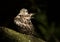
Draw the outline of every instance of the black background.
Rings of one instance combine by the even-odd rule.
[[[31,7],[32,3],[29,1],[28,0],[2,0],[0,1],[0,26],[7,26],[8,25],[8,26],[12,26],[13,25],[13,19],[14,19],[14,17],[19,13],[20,9],[25,8],[27,9],[30,10],[30,7]],[[53,4],[53,2],[51,2],[48,4],[48,1],[47,0],[35,0],[35,2],[38,6],[40,6],[39,8],[43,11],[46,10],[48,12],[46,13],[48,18],[49,25],[51,22],[55,22],[56,26],[59,26],[60,22],[59,18],[60,18],[59,14],[57,14],[58,13],[57,10],[55,10],[56,8],[53,7],[58,7],[58,5],[55,4]],[[31,12],[32,12],[32,9]],[[40,5],[41,5],[41,6]],[[30,11],[29,12],[30,12]],[[34,11],[33,12],[34,12]]]

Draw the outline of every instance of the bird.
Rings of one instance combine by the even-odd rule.
[[[22,8],[18,14],[14,19],[14,23],[18,26],[18,31],[21,33],[31,35],[34,33],[34,27],[31,21],[31,18],[34,18],[31,16],[35,15],[32,13],[28,13],[28,10],[24,8]]]

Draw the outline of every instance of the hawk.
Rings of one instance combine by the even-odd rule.
[[[34,30],[33,23],[32,25],[31,18],[33,18],[32,15],[33,17],[33,13],[31,13],[29,14],[27,9],[23,8],[24,9],[21,9],[19,14],[14,18],[14,23],[18,26],[19,32],[26,34],[33,34]]]

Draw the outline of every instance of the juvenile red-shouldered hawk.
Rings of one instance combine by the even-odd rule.
[[[27,9],[24,8],[20,10],[20,12],[14,19],[15,24],[18,25],[20,33],[21,32],[27,34],[33,34],[34,30],[33,23],[32,25],[31,19],[33,14],[31,13],[29,14]]]

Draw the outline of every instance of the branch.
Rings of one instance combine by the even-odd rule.
[[[24,35],[26,34],[19,33],[11,29],[4,27],[0,27],[0,33],[1,31],[4,35],[5,36],[9,38],[10,39],[15,40],[15,42],[46,42],[42,40],[42,39],[34,37],[29,35]]]

